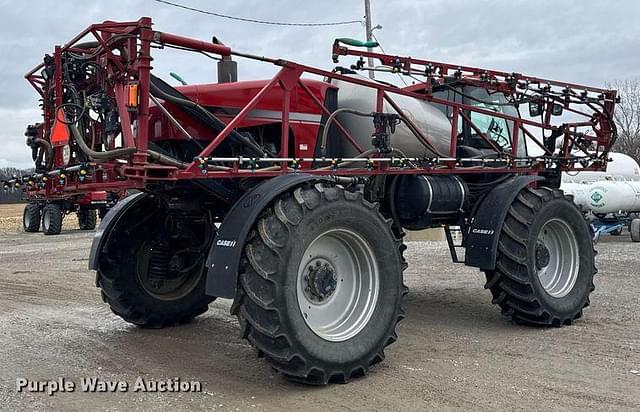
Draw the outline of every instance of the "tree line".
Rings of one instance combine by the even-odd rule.
[[[631,79],[627,80],[614,81],[606,86],[618,91],[621,101],[616,107],[614,118],[617,128],[618,136],[613,148],[613,152],[618,152],[626,154],[640,162],[640,79]]]
[[[0,204],[9,203],[17,203],[23,201],[23,193],[21,189],[16,189],[14,188],[7,190],[0,188]],[[20,176],[27,175],[34,172],[31,170],[20,169],[10,167],[0,168],[0,183],[10,179],[14,176]]]

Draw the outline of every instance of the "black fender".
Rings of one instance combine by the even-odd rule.
[[[236,293],[239,264],[247,236],[259,215],[275,198],[288,190],[305,182],[325,180],[325,177],[301,173],[291,173],[268,179],[248,191],[235,203],[227,214],[218,230],[212,246],[209,252],[206,265],[207,269],[206,291],[207,295],[223,298],[234,298]]]
[[[465,240],[465,265],[475,267],[484,270],[491,270],[495,269],[498,242],[501,230],[509,208],[519,192],[534,181],[544,180],[539,176],[517,176],[498,185],[490,191],[476,208],[475,214],[471,216],[471,220]]]
[[[107,240],[111,231],[125,213],[151,194],[144,192],[140,192],[129,196],[118,202],[105,216],[102,220],[95,234],[91,247],[88,265],[90,270],[98,270],[99,266],[99,255]]]

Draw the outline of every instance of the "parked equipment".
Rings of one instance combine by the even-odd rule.
[[[561,188],[566,194],[571,195],[578,208],[586,215],[591,224],[594,235],[594,241],[598,240],[602,234],[620,235],[626,230],[630,230],[632,241],[640,242],[640,233],[635,229],[639,223],[632,223],[640,215],[640,168],[635,160],[625,155],[611,152],[610,156],[613,160],[609,165],[607,172],[583,172],[572,174],[564,174]]]
[[[612,213],[629,212],[640,212],[640,181],[610,181],[604,180],[590,183],[563,183],[562,187],[565,192],[574,196],[574,201],[581,210],[603,215]]]
[[[80,230],[92,230],[96,228],[98,216],[102,218],[106,213],[119,200],[120,194],[111,192],[101,191],[88,192],[83,194],[58,198],[52,198],[31,194],[27,191],[27,196],[31,196],[25,207],[23,215],[23,228],[25,232],[37,232],[41,230],[46,235],[55,235],[61,233],[63,217],[68,214],[76,213]]]
[[[507,316],[525,324],[563,326],[579,318],[588,303],[596,271],[590,229],[581,212],[559,188],[562,171],[604,171],[616,131],[612,118],[617,92],[523,75],[366,51],[353,39],[336,39],[332,48],[334,62],[352,55],[357,61],[350,67],[328,71],[284,60],[237,52],[230,47],[153,30],[149,17],[133,22],[107,22],[90,26],[26,75],[44,99],[44,140],[52,141],[54,159],[66,154],[88,168],[84,182],[76,171],[68,173],[65,185],[135,187],[141,191],[119,202],[104,219],[92,245],[89,266],[97,271],[96,283],[113,311],[128,322],[147,327],[161,327],[186,322],[204,312],[215,297],[235,299],[231,311],[239,318],[243,334],[265,359],[288,378],[312,384],[349,381],[384,359],[384,348],[397,339],[395,326],[405,315],[402,305],[407,289],[403,282],[403,229],[460,226],[463,238],[464,256],[464,264],[484,270],[493,300]],[[242,81],[226,75],[223,83],[171,86],[151,73],[151,49],[173,47],[224,58],[243,58],[274,65],[279,70],[271,80]],[[420,80],[403,88],[357,76],[369,57],[380,61],[381,69]],[[56,129],[69,129],[68,141],[54,139]],[[544,154],[528,156],[529,145],[539,146]],[[518,109],[527,108],[535,121],[520,117]],[[53,177],[46,185],[60,187],[60,177]]]
[[[79,229],[84,230],[95,230],[98,216],[103,217],[106,213],[121,197],[125,196],[127,184],[123,184],[117,165],[113,164],[91,162],[85,154],[73,151],[70,147],[78,147],[77,143],[70,135],[71,128],[76,126],[66,120],[66,113],[64,109],[56,111],[58,118],[52,122],[47,115],[48,106],[43,101],[44,121],[26,127],[27,145],[31,148],[34,165],[34,173],[14,177],[1,183],[5,190],[20,190],[27,203],[23,215],[23,228],[25,232],[39,232],[41,228],[45,235],[56,235],[61,233],[63,217],[72,213],[77,213]],[[53,96],[53,89],[41,89],[41,84],[35,81],[36,88],[41,94],[46,92]],[[65,103],[59,106],[76,108],[72,103]],[[72,85],[65,91],[68,97],[69,90],[74,90]],[[49,99],[49,104],[54,103]],[[116,175],[115,181],[111,180]]]

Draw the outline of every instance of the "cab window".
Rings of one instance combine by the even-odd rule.
[[[513,122],[507,121],[503,118],[482,113],[475,112],[471,112],[469,118],[478,129],[498,146],[506,151],[510,151],[512,146],[511,139],[513,128]],[[491,111],[516,117],[518,117],[517,111],[513,106],[508,104],[506,97],[501,93],[489,93],[487,90],[473,87],[465,87],[465,103],[468,105]],[[479,139],[478,133],[473,128],[469,127],[469,132],[471,136]]]

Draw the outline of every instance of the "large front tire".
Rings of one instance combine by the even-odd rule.
[[[503,313],[521,323],[554,326],[568,325],[582,316],[582,309],[589,305],[589,295],[594,290],[593,277],[596,272],[591,230],[582,214],[570,199],[565,197],[560,190],[542,187],[537,189],[527,188],[520,192],[510,207],[499,238],[496,266],[495,270],[486,271],[487,282],[485,286],[493,294],[493,302],[501,307]]]
[[[211,217],[206,213],[177,213],[171,216],[158,199],[151,196],[121,218],[109,234],[108,242],[100,254],[96,285],[101,289],[103,300],[108,303],[114,313],[130,323],[143,327],[160,328],[189,322],[195,317],[207,311],[209,303],[216,298],[205,295],[206,270],[205,261],[215,230]]]
[[[278,198],[263,214],[254,227],[244,251],[240,274],[239,293],[234,304],[234,313],[238,315],[246,337],[275,369],[289,379],[311,384],[325,384],[329,382],[345,382],[354,377],[366,374],[370,366],[383,360],[385,347],[397,339],[395,325],[405,316],[401,304],[407,289],[402,282],[402,273],[406,266],[402,253],[404,246],[393,234],[390,222],[381,215],[377,206],[364,200],[361,194],[348,191],[342,188],[317,184],[312,187],[299,188]]]

